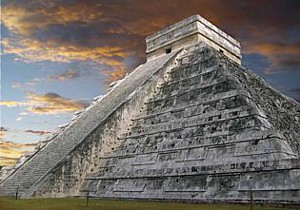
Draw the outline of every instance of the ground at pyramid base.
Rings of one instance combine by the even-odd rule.
[[[96,198],[151,199],[184,200],[211,202],[248,202],[250,192],[255,202],[300,204],[300,105],[295,101],[279,93],[253,72],[241,66],[240,44],[235,40],[201,17],[196,15],[166,28],[147,38],[147,62],[136,69],[122,80],[116,83],[104,97],[96,99],[92,105],[81,113],[77,113],[77,117],[50,141],[1,182],[1,195],[14,195],[17,188],[21,197],[64,197],[89,195]]]

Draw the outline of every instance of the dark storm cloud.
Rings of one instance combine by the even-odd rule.
[[[269,73],[293,69],[299,69],[299,38],[298,34],[300,18],[300,3],[296,0],[289,0],[283,1],[277,0],[243,1],[227,0],[226,2],[217,0],[192,0],[188,1],[178,0],[154,0],[150,2],[137,0],[121,1],[97,1],[93,0],[77,1],[47,1],[34,0],[30,1],[7,1],[3,8],[3,24],[15,35],[3,40],[5,52],[17,54],[27,61],[39,61],[46,60],[64,62],[75,60],[85,61],[89,60],[103,64],[114,69],[118,72],[125,72],[129,67],[124,63],[124,59],[131,57],[140,62],[144,59],[144,37],[170,24],[194,14],[199,14],[235,37],[242,42],[243,50],[246,54],[259,54],[269,59],[271,66],[265,71]]]

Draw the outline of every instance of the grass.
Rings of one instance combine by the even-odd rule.
[[[15,200],[12,198],[0,198],[0,209],[3,210],[248,210],[251,208],[247,205],[208,204],[185,203],[167,202],[157,202],[141,201],[101,200],[89,200],[89,205],[90,206],[86,207],[86,199],[70,198],[42,199],[33,199]],[[278,210],[283,208],[270,208],[266,207],[254,206],[254,210]]]

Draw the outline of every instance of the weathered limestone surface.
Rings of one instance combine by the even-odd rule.
[[[173,51],[171,50],[176,50],[198,42],[203,42],[217,50],[222,51],[225,55],[236,63],[241,64],[241,57],[240,43],[236,40],[209,22],[199,15],[195,15],[190,17],[172,25],[161,30],[151,35],[146,38],[146,47],[147,59],[149,60],[155,57],[165,54],[167,49]]]
[[[140,66],[121,82],[112,89],[109,93],[96,103],[92,104],[81,116],[62,130],[51,142],[32,157],[1,183],[0,195],[13,195],[18,187],[20,194],[25,192],[39,183],[43,178],[46,175],[75,148],[83,140],[112,113],[140,86],[155,72],[164,66],[177,52],[172,53],[149,62]]]
[[[249,198],[249,191],[253,191],[254,199],[259,202],[287,203],[300,204],[300,105],[295,101],[280,94],[250,70],[245,69],[209,44],[193,40],[185,47],[166,55],[158,54],[151,59],[114,87],[107,96],[96,101],[94,105],[73,122],[74,129],[67,127],[53,142],[72,145],[61,155],[61,145],[55,146],[52,142],[32,158],[20,169],[3,182],[1,187],[6,194],[11,194],[17,185],[22,184],[22,197],[51,197],[84,196],[87,190],[93,197],[148,199],[161,199],[228,202],[247,202]],[[28,184],[29,179],[21,170],[28,170],[28,177],[38,174],[39,179]],[[46,172],[39,172],[47,162],[51,163]],[[60,159],[51,158],[60,154]]]
[[[205,201],[224,201],[243,202],[249,199],[249,191],[254,190],[254,200],[265,202],[282,202],[299,203],[300,187],[299,134],[300,126],[299,119],[300,107],[295,101],[279,94],[252,72],[233,63],[223,55],[204,44],[198,44],[181,52],[173,63],[170,63],[154,75],[125,103],[91,134],[85,140],[68,158],[54,169],[35,192],[34,196],[83,196],[87,190],[91,195],[97,197],[194,200]]]

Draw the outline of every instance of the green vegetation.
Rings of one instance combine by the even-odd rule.
[[[0,209],[3,210],[186,210],[248,210],[251,208],[247,205],[237,205],[203,204],[187,203],[165,202],[155,202],[137,201],[95,200],[89,200],[89,205],[90,206],[86,207],[86,200],[84,199],[69,198],[47,199],[33,199],[15,200],[12,198],[0,198]],[[254,206],[254,210],[270,210],[274,209],[278,210],[282,208],[271,208],[256,206]]]

